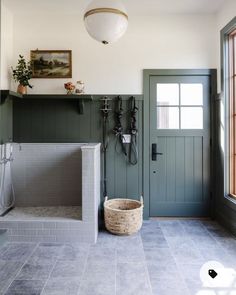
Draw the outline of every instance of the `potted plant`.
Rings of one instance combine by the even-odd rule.
[[[27,86],[31,88],[33,87],[29,82],[29,81],[32,77],[32,69],[31,62],[26,62],[26,61],[24,57],[25,56],[19,55],[18,63],[15,69],[12,68],[13,77],[16,82],[19,82],[18,89],[17,87],[17,92],[21,94],[26,94],[27,92]]]

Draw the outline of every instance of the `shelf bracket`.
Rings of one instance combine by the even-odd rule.
[[[78,102],[78,112],[80,115],[84,114],[84,100],[82,99],[81,98]]]

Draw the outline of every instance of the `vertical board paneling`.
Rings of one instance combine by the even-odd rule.
[[[157,195],[155,196],[160,196],[158,200],[165,201],[167,200],[166,188],[167,186],[166,176],[167,172],[167,148],[166,137],[158,137],[157,140],[157,150],[164,154],[162,156],[158,156],[157,159],[158,170],[156,175],[158,175],[157,180],[156,178],[157,188]]]
[[[156,140],[152,142],[157,144],[157,151],[161,153],[163,153],[163,155],[159,156],[157,156],[157,161],[151,161],[150,182],[151,183],[150,188],[150,201],[152,205],[151,207],[150,205],[150,214],[151,216],[155,216],[156,208],[158,208],[159,204],[166,201],[167,197],[167,184],[166,180],[167,166],[167,142],[166,137],[161,137],[161,136],[156,138]]]
[[[56,121],[56,115],[57,111],[56,107],[51,104],[48,104],[47,109],[48,116],[47,117],[47,122],[43,122],[43,134],[44,136],[43,141],[46,142],[51,138],[55,137],[55,133],[56,125],[55,127]],[[32,117],[32,112],[31,115]]]
[[[116,154],[114,153],[115,147],[115,140],[113,139],[114,140],[110,140],[109,145],[107,152],[107,157],[109,160],[107,167],[107,187],[109,194],[113,195],[111,196],[116,196],[115,186],[116,186],[115,170],[116,166],[116,161],[115,163],[116,158]]]
[[[176,158],[175,147],[176,143],[175,141],[175,137],[167,137],[166,140],[166,173],[168,181],[166,196],[167,203],[169,201],[175,201],[176,197],[176,193],[175,195],[176,189],[176,182],[175,180],[176,176],[175,172],[176,170],[175,165],[176,167]],[[161,157],[163,156],[158,156]]]
[[[175,137],[176,141],[176,149],[175,153],[176,161],[176,165],[175,169],[176,173],[176,202],[183,202],[185,199],[185,155],[184,157],[185,142],[184,137]]]
[[[25,122],[23,122],[23,129],[25,129],[25,123],[27,126],[31,126],[31,129],[29,133],[27,134],[23,134],[26,136],[27,140],[33,139],[31,140],[37,142],[37,138],[39,137],[42,138],[43,143],[44,141],[45,136],[44,133],[44,125],[47,123],[43,120],[44,116],[44,108],[40,103],[40,101],[36,101],[38,102],[32,102],[36,104],[37,105],[29,105],[30,111],[30,116],[27,116],[27,109],[24,109],[25,116],[26,116]],[[23,105],[25,104],[23,103],[22,103]],[[36,108],[36,113],[35,111]]]
[[[127,172],[126,165],[127,167],[126,161],[123,156],[122,154],[117,154],[116,152],[115,157],[115,195],[118,197],[126,197],[126,191],[127,193],[126,186]]]
[[[203,200],[203,155],[203,137],[195,137],[194,140],[194,177],[195,175],[194,182],[194,200],[197,202],[202,202]]]
[[[130,165],[129,169],[127,169],[127,190],[126,194],[132,198],[137,199],[138,196],[139,198],[139,172],[138,174],[139,169],[143,169],[141,168],[138,162],[138,170],[136,166],[137,165]],[[142,112],[141,102],[138,102],[137,105],[139,111],[137,114],[137,118],[136,116],[138,126],[141,126],[140,121],[140,119]],[[137,142],[138,146],[140,146],[140,140],[142,137],[142,132],[141,128],[139,128]],[[143,149],[139,149],[138,152],[139,157],[142,158],[142,155],[141,150]],[[138,185],[136,186],[132,185],[138,180]],[[130,124],[129,119],[128,117],[127,119],[128,125]],[[127,130],[129,127],[130,126],[127,126]]]
[[[138,148],[139,158],[142,159],[144,158],[143,151],[143,127],[144,129],[143,122],[143,113],[144,109],[143,108],[143,103],[142,101],[138,101],[139,112],[138,115],[138,124],[139,128],[138,135]],[[137,193],[138,195],[140,191],[141,193],[141,195],[144,196],[144,191],[143,182],[144,182],[142,173],[139,172],[138,175],[138,180],[139,184]],[[138,161],[138,171],[143,171],[143,161]],[[149,202],[149,194],[147,198],[148,200],[145,200],[145,204],[149,203]]]
[[[185,137],[185,200],[192,201],[194,201],[194,146],[193,137]]]
[[[85,102],[83,115],[78,115],[78,106],[76,101],[66,101],[44,100],[30,101],[22,99],[20,100],[14,100],[14,112],[13,129],[15,142],[26,142],[30,143],[37,142],[72,142],[102,142],[102,115],[100,110],[102,102],[98,100],[102,96],[94,96],[94,102]],[[115,147],[116,139],[112,131],[115,125],[114,118],[114,112],[109,113],[109,144],[107,154],[107,186],[109,197],[126,197],[138,199],[142,193],[143,189],[142,184],[142,125],[142,119],[143,103],[141,99],[137,104],[139,108],[137,115],[138,141],[139,160],[137,165],[130,165],[124,155],[116,152]],[[124,114],[122,121],[123,121],[124,132],[129,132],[130,120],[128,109],[130,103],[127,101],[128,95],[123,102]],[[114,100],[109,104],[114,111]]]
[[[12,100],[11,102],[8,98],[3,104],[0,104],[0,141],[1,143],[6,142],[10,140],[12,140]]]

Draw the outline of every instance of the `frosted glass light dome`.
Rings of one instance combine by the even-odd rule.
[[[95,0],[90,3],[85,12],[84,17],[85,26],[90,36],[98,41],[104,43],[102,44],[107,44],[112,43],[116,41],[124,34],[127,29],[128,25],[128,16],[125,8],[122,3],[116,0]]]

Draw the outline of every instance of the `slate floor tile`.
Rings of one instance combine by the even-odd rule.
[[[220,224],[213,220],[202,220],[200,221],[203,226],[207,229],[212,229],[216,228],[220,229],[220,228],[222,229],[223,228]]]
[[[84,280],[81,282],[81,286],[79,290],[79,295],[116,295],[115,286],[115,285],[104,278],[104,280],[99,282],[92,282]],[[123,295],[125,295],[124,293]]]
[[[136,235],[126,236],[118,236],[117,239],[116,246],[117,244],[117,249],[131,247],[137,247],[142,246],[142,240],[140,234],[134,234]]]
[[[166,279],[161,278],[157,278],[157,279],[151,281],[151,283],[153,295],[189,295],[189,292],[184,282],[183,282],[178,278],[179,279],[164,278]]]
[[[179,220],[179,223],[185,228],[204,228],[202,221],[203,220],[189,219],[181,219],[183,220]]]
[[[146,236],[142,237],[143,243],[143,247],[145,248],[149,247],[150,248],[156,248],[154,249],[163,248],[169,248],[169,246],[166,239],[163,234],[163,238],[162,236],[158,236],[144,235]]]
[[[116,249],[117,253],[117,259],[118,263],[127,262],[140,262],[145,260],[143,246],[141,237],[138,235],[134,236],[126,237],[118,237],[117,241],[117,245]]]
[[[177,224],[174,226],[171,224],[167,224],[162,226],[162,230],[165,237],[182,237],[186,235],[186,232],[183,227],[179,224]]]
[[[224,249],[228,255],[236,256],[236,238],[232,237],[224,238],[226,237],[222,238],[220,237],[215,239],[217,240],[217,241]]]
[[[83,258],[87,258],[89,251],[89,244],[80,244],[74,243],[76,244],[68,244],[64,245],[62,250],[58,257],[59,260],[75,260]]]
[[[164,236],[163,233],[162,229],[159,227],[145,226],[144,228],[144,225],[141,229],[140,233],[143,238],[146,235],[158,236],[162,236],[162,237]]]
[[[86,282],[98,282],[104,281],[104,278],[111,283],[115,284],[116,270],[116,264],[104,263],[100,263],[98,264],[94,262],[91,262],[86,265],[82,280],[86,280]]]
[[[178,249],[185,248],[187,246],[191,248],[194,247],[194,243],[191,238],[192,237],[188,237],[184,236],[185,237],[168,237],[166,238],[171,249]]]
[[[152,229],[151,230],[159,229],[161,228],[159,223],[158,221],[148,220],[144,220],[141,228],[141,231],[146,229],[148,230]]]
[[[182,223],[178,220],[177,219],[173,220],[161,219],[162,220],[158,220],[159,225],[161,228],[170,227],[168,226],[173,226],[175,228],[179,227],[181,224]],[[153,222],[155,222],[154,220]]]
[[[7,250],[7,248],[10,246],[8,245],[14,244],[16,243],[7,242],[7,243],[2,244],[0,247],[0,254]]]
[[[145,257],[143,249],[133,247],[133,248],[122,249],[118,249],[117,252],[117,262],[120,263],[130,262],[131,263],[140,262],[144,262],[145,261]]]
[[[9,260],[16,261],[20,261],[24,262],[32,253],[35,250],[33,249],[37,246],[35,244],[27,243],[9,243],[4,251],[0,252],[0,260],[4,260],[9,261]]]
[[[80,285],[80,281],[76,278],[62,278],[64,279],[58,278],[50,278],[47,282],[41,294],[42,295],[77,295]]]
[[[117,268],[117,287],[116,294],[119,295],[134,295],[132,294],[141,295],[151,295],[151,289],[146,267],[144,263],[118,263]]]
[[[201,237],[210,236],[209,232],[203,227],[201,226],[194,226],[192,227],[185,227],[184,230],[185,231],[187,236],[194,237]]]
[[[97,241],[97,245],[107,248],[114,248],[116,247],[117,237],[117,236],[110,233],[106,231],[103,231],[99,233]]]
[[[23,264],[23,262],[17,261],[13,261],[9,260],[9,261],[0,260],[0,292],[1,292],[5,291],[15,277],[18,272],[22,266]]]
[[[179,267],[180,273],[184,280],[187,286],[190,293],[191,294],[196,294],[203,289],[202,288],[203,285],[200,278],[200,270],[202,266],[202,264],[196,265],[198,264],[182,264],[184,265],[179,265]]]
[[[211,236],[214,237],[224,238],[228,238],[232,237],[232,234],[230,233],[226,230],[222,228],[209,228],[207,229]]]
[[[31,264],[36,263],[40,263],[51,264],[57,260],[62,251],[63,247],[63,245],[56,245],[48,244],[44,243],[46,244],[39,244],[39,246],[38,246],[30,257],[29,259],[31,262]]]
[[[199,275],[199,271],[204,262],[215,260],[220,262],[227,267],[235,268],[236,262],[236,239],[223,228],[216,223],[208,220],[155,220],[145,221],[140,232],[134,235],[122,237],[112,235],[105,231],[100,232],[96,246],[83,243],[68,243],[64,245],[60,243],[41,243],[37,245],[30,243],[7,243],[0,248],[0,295],[14,295],[18,294],[31,295],[136,295],[190,295],[194,295],[203,290]]]
[[[189,294],[193,295],[200,294],[203,290],[203,286],[200,280],[198,280],[198,281],[191,278],[189,278],[185,280],[187,287],[189,291]],[[214,293],[211,295],[215,295]],[[208,294],[207,292],[206,294]]]
[[[230,257],[222,247],[214,247],[216,248],[211,248],[205,249],[207,248],[200,249],[200,252],[203,257],[205,261],[205,262],[215,260],[213,261],[217,261],[223,264],[223,265],[227,265],[231,262],[231,258]]]
[[[16,295],[20,294],[25,295],[40,295],[44,285],[44,282],[39,280],[14,280],[9,288],[6,293],[6,295]]]
[[[85,260],[82,258],[81,260],[71,261],[57,261],[57,262],[54,267],[52,272],[51,275],[52,278],[62,278],[62,279],[66,277],[76,277],[79,279],[82,277],[85,265]]]
[[[172,252],[174,257],[178,264],[183,264],[187,263],[192,264],[199,264],[199,263],[203,264],[204,262],[204,260],[200,253],[195,249],[187,246],[185,247],[181,247],[181,249],[172,249]]]
[[[165,248],[167,249],[162,248],[158,249],[148,248],[144,248],[145,256],[147,262],[158,263],[162,265],[165,264],[174,264],[175,262],[175,261],[170,250],[171,249]]]
[[[22,268],[16,279],[21,280],[43,280],[45,281],[48,277],[53,268],[53,264],[47,264],[33,263],[35,264],[26,263]]]
[[[183,265],[179,265],[178,267],[182,277],[185,279],[191,278],[195,280],[196,281],[200,281],[200,270],[202,266],[202,264],[181,264]]]
[[[151,263],[147,263],[148,274],[149,274],[150,279],[161,278],[176,278],[176,280],[179,276],[179,270],[177,267],[176,263],[169,263],[163,264],[155,263],[149,262]]]
[[[88,263],[91,262],[95,261],[98,263],[107,263],[105,262],[115,263],[116,257],[116,249],[114,248],[104,247],[100,245],[92,245],[90,248],[88,256]]]
[[[214,238],[209,235],[201,236],[202,235],[198,236],[197,235],[195,236],[191,236],[191,240],[193,241],[195,247],[199,249],[206,249],[206,250],[210,248],[219,248],[220,246],[220,245]]]
[[[195,246],[193,242],[190,238],[182,237],[184,238],[168,238],[168,242],[170,246],[171,252],[176,261],[181,264],[195,264],[204,263],[204,260],[200,252]]]

